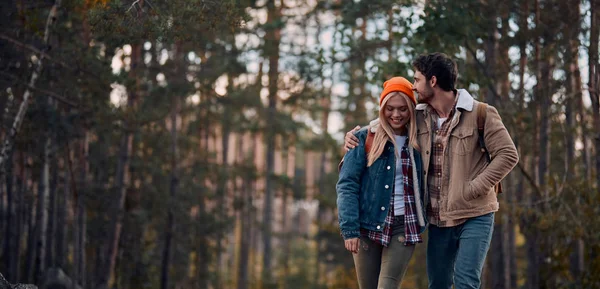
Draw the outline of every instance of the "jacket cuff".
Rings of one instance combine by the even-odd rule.
[[[342,231],[341,234],[344,240],[355,238],[361,237],[360,236],[360,231],[358,230],[352,230],[350,231]]]

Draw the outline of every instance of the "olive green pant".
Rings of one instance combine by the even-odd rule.
[[[414,245],[404,246],[404,223],[403,216],[396,216],[392,226],[392,237],[387,248],[365,236],[360,236],[360,243],[358,253],[353,254],[354,262],[360,289],[397,289],[400,285],[415,249]]]

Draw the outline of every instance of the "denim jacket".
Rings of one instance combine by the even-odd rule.
[[[339,178],[336,186],[337,196],[338,217],[341,233],[344,239],[360,237],[360,228],[379,232],[383,231],[385,219],[388,213],[391,196],[394,190],[396,161],[395,149],[392,142],[388,141],[382,154],[371,166],[367,168],[367,156],[364,147],[369,127],[360,130],[355,134],[359,140],[359,145],[347,152],[340,166]],[[422,158],[419,152],[409,146],[413,170],[413,185],[418,223],[421,233],[425,230],[427,223],[425,212],[427,198],[424,194]]]

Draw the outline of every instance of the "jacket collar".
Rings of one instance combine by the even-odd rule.
[[[469,92],[464,89],[458,89],[457,94],[458,92],[458,98],[456,106],[457,109],[462,109],[468,111],[473,111],[474,101],[473,97],[469,94]],[[421,103],[416,106],[416,110],[427,110],[425,109],[430,106],[426,103]]]

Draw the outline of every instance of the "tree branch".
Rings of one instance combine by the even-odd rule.
[[[68,100],[64,97],[54,92],[47,90],[39,88],[34,87],[28,84],[21,80],[16,76],[11,74],[0,71],[0,74],[13,79],[14,80],[18,83],[24,85],[28,88],[34,91],[40,92],[46,94],[51,97],[65,104],[69,105],[73,107],[78,107],[78,104],[75,103]]]
[[[4,34],[0,34],[0,39],[3,39],[13,44],[22,48],[24,48],[38,54],[38,55],[43,57],[64,67],[72,67],[62,61],[58,60],[55,59],[48,54],[44,51],[37,48],[31,45],[22,42]]]
[[[54,58],[44,51],[37,48],[31,45],[22,42],[7,35],[0,33],[0,38],[9,42],[19,47],[24,48],[35,53],[44,58],[54,63],[59,65],[64,68],[66,68],[74,72],[82,72],[93,76],[98,79],[102,79],[100,76],[90,71],[81,68],[77,65],[74,66],[64,62],[64,61]]]
[[[135,8],[133,7],[141,1],[139,0],[135,0],[127,10],[126,12],[128,12],[133,8]]]

